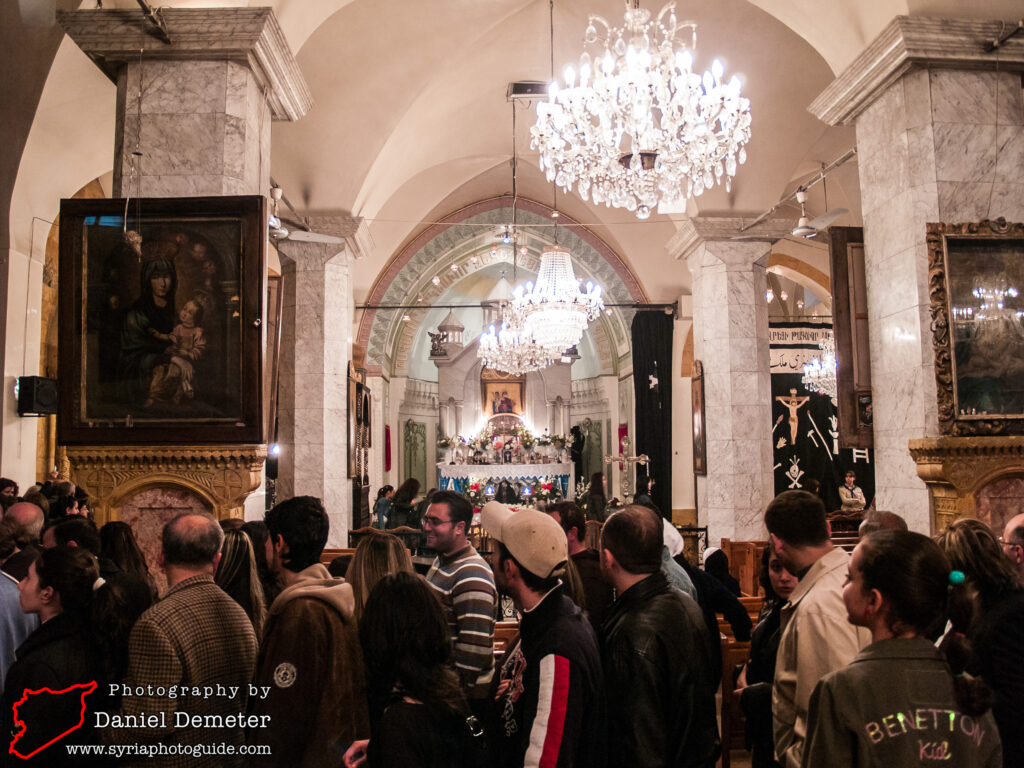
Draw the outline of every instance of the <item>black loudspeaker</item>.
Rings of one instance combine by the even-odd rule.
[[[31,376],[18,377],[18,397],[17,408],[20,416],[37,416],[47,414],[53,414],[57,412],[58,398],[57,380],[43,377]]]

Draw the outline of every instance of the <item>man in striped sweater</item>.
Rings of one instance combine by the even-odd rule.
[[[492,569],[467,540],[467,531],[472,521],[473,507],[463,495],[452,491],[438,491],[433,496],[422,521],[426,537],[426,545],[438,553],[425,579],[438,593],[444,608],[455,650],[455,665],[465,692],[471,704],[491,701],[494,670],[493,638],[495,609],[497,596]]]

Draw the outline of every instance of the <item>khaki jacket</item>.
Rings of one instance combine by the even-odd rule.
[[[818,560],[806,573],[782,610],[781,619],[782,629],[772,696],[776,757],[787,768],[799,768],[806,736],[810,697],[818,681],[826,675],[847,665],[870,640],[869,631],[849,624],[841,590],[848,570],[849,556],[844,550],[836,548]]]

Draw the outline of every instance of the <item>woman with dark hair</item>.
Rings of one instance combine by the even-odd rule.
[[[774,745],[771,697],[778,648],[781,635],[781,610],[798,584],[798,579],[784,567],[771,546],[766,546],[763,553],[760,582],[765,594],[760,618],[751,635],[749,660],[740,673],[736,685],[740,698],[740,705],[746,718],[746,743],[752,754],[751,768],[768,768],[779,765],[774,758]]]
[[[401,572],[384,577],[374,588],[367,602],[359,628],[367,674],[367,687],[370,704],[371,738],[356,741],[345,754],[345,765],[351,768],[368,764],[372,768],[399,766],[406,768],[457,768],[474,764],[474,736],[479,730],[469,712],[457,675],[451,665],[452,647],[448,628],[441,605],[433,590],[424,580],[411,573]]]
[[[375,528],[382,530],[388,527],[394,527],[388,525],[391,517],[391,500],[394,495],[394,488],[390,485],[384,485],[379,490],[373,508],[373,523]]]
[[[19,488],[16,481],[6,478],[0,477],[0,495],[14,499],[18,498],[19,492]]]
[[[419,521],[412,521],[415,513],[413,503],[420,489],[420,484],[418,480],[410,477],[396,490],[391,500],[392,509],[390,518],[386,528],[394,528],[402,526],[419,525]]]
[[[259,578],[255,555],[251,540],[242,530],[225,530],[220,559],[214,578],[215,583],[242,607],[252,623],[257,638],[261,637],[267,614],[262,586]]]
[[[153,600],[158,596],[155,582],[147,564],[145,556],[138,544],[130,526],[122,521],[109,521],[99,530],[100,546],[99,556],[114,561],[121,571],[134,577],[147,585]]]
[[[99,651],[104,662],[106,680],[111,683],[122,683],[128,675],[128,648],[131,631],[139,617],[151,606],[155,598],[151,580],[149,583],[133,574],[119,573],[111,576],[95,591],[92,610],[92,621]],[[116,709],[120,702],[120,695],[111,698],[108,709]]]
[[[1003,743],[1004,766],[1016,768],[1024,764],[1024,686],[1024,590],[1018,581],[1013,566],[992,530],[976,519],[961,519],[950,525],[937,539],[954,568],[964,573],[969,590],[964,600],[956,605],[962,616],[960,632],[967,634],[969,657],[966,671],[980,676],[995,693],[993,712]]]
[[[586,520],[604,521],[607,502],[605,494],[603,473],[597,472],[592,475],[585,506]]]
[[[99,576],[94,558],[84,548],[60,546],[42,550],[30,567],[28,576],[18,584],[22,612],[39,615],[40,625],[17,649],[16,658],[7,675],[0,710],[5,721],[2,732],[9,738],[23,729],[15,721],[15,708],[17,704],[17,719],[29,725],[7,748],[0,749],[6,764],[25,764],[14,756],[26,757],[37,751],[28,764],[62,766],[68,763],[67,744],[96,743],[93,712],[106,693],[104,669],[89,626],[94,586]],[[83,686],[81,695],[40,695],[28,697],[26,691],[65,691],[75,685]],[[44,749],[45,745],[82,718],[85,705],[85,725],[69,732],[56,747]]]
[[[269,608],[281,590],[275,576],[271,570],[266,558],[266,543],[269,537],[269,533],[264,520],[245,522],[240,529],[250,538],[255,556],[258,575],[262,587],[265,607]]]
[[[147,399],[152,381],[154,368],[164,356],[169,344],[160,337],[171,333],[177,321],[175,309],[175,295],[177,287],[177,278],[173,260],[165,257],[143,259],[140,275],[139,296],[125,313],[122,324],[118,365],[120,398],[127,405],[140,405]]]
[[[361,620],[364,608],[371,592],[377,583],[387,575],[399,572],[413,573],[414,571],[409,553],[404,544],[398,537],[387,533],[367,535],[361,539],[346,572],[345,578],[351,584],[355,598],[355,614],[357,622]]]
[[[880,531],[868,535],[853,551],[843,595],[850,623],[870,629],[873,642],[859,652],[851,664],[819,680],[810,699],[807,742],[802,764],[809,766],[910,766],[947,760],[954,766],[996,768],[1002,764],[1002,752],[994,719],[988,711],[990,698],[981,680],[964,676],[958,633],[963,629],[956,611],[949,610],[966,591],[963,572],[952,569],[940,546],[922,534],[900,531]],[[954,627],[939,651],[933,643],[949,617]]]

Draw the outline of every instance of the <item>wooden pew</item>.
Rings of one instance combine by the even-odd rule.
[[[722,754],[721,759],[722,768],[730,768],[730,750],[745,748],[744,729],[744,719],[738,696],[734,693],[733,670],[737,664],[746,662],[749,657],[750,649],[750,642],[737,642],[734,638],[721,636],[722,663],[721,726]]]

